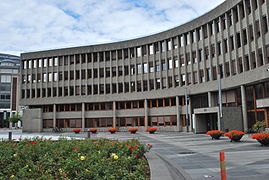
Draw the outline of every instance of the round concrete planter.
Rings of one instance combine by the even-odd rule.
[[[210,136],[212,137],[212,141],[214,139],[220,139],[220,138],[222,134],[212,134]]]
[[[244,135],[235,135],[237,136],[233,136],[231,139],[231,143],[233,140],[235,142],[239,142],[243,136]]]
[[[257,141],[263,146],[269,146],[269,138],[264,138],[266,139],[258,140]]]

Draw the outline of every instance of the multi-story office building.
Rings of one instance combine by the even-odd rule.
[[[54,127],[69,128],[89,128],[93,127],[102,128],[117,127],[121,129],[135,126],[142,129],[146,127],[153,126],[165,131],[183,131],[192,130],[198,133],[217,128],[228,130],[234,129],[247,130],[257,121],[265,120],[268,128],[269,86],[269,35],[268,30],[269,0],[226,0],[225,2],[206,14],[188,23],[161,33],[137,39],[107,44],[35,52],[22,54],[21,85],[21,103],[29,107],[24,113],[24,131],[44,131]],[[222,108],[218,105],[218,81],[221,84],[221,96]],[[220,81],[216,80],[219,74]]]
[[[20,63],[20,57],[12,55],[4,54],[0,54],[0,128],[7,127],[9,127],[9,124],[8,119],[11,113],[15,113],[18,109],[18,104],[19,96],[18,98],[19,91],[18,87],[19,83],[18,79],[19,75]]]

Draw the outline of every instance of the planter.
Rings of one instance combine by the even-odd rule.
[[[149,131],[150,134],[154,134],[156,132],[154,131]]]
[[[96,131],[90,131],[91,133],[96,134],[98,132]]]
[[[266,139],[256,140],[263,146],[269,146],[269,138],[264,138]]]
[[[116,131],[110,131],[111,134],[115,134]]]
[[[210,136],[212,137],[212,141],[214,139],[220,139],[220,138],[222,134],[212,134]]]
[[[244,135],[238,135],[231,137],[231,142],[234,141],[235,142],[239,142],[243,136]]]
[[[136,134],[136,131],[131,131],[131,134]]]
[[[75,131],[74,130],[75,134],[79,134],[81,132],[79,131]]]

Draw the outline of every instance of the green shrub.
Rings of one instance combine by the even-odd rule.
[[[266,122],[264,121],[257,121],[253,126],[253,130],[256,132],[260,132],[264,131],[266,126]]]
[[[57,141],[38,139],[34,139],[30,140],[23,140],[19,142],[0,141],[0,179],[80,179],[121,179],[147,179],[149,176],[147,166],[147,162],[144,157],[144,153],[150,150],[151,145],[144,145],[136,140],[130,140],[122,142],[114,140],[103,139],[95,140],[70,140],[62,139]]]

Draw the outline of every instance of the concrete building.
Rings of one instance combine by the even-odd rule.
[[[19,83],[19,79],[18,81],[19,76],[20,64],[20,57],[12,55],[4,54],[0,54],[0,128],[9,127],[9,124],[8,119],[11,113],[14,113],[18,111],[19,89],[18,87]]]
[[[247,130],[257,121],[265,120],[268,127],[269,87],[269,39],[268,26],[269,0],[227,0],[211,11],[200,17],[178,27],[154,35],[127,41],[105,44],[27,53],[22,54],[21,81],[21,104],[30,107],[24,111],[24,131],[50,131],[54,127],[59,127],[67,129],[74,128],[81,128],[85,129],[95,127],[102,129],[113,127],[123,129],[136,126],[142,129],[148,127],[156,127],[162,131],[192,131],[200,133],[213,129],[233,130]],[[222,106],[218,106],[218,74],[220,78],[222,94],[221,99]]]

